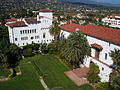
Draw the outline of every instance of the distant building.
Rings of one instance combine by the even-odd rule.
[[[110,26],[111,27],[116,27],[120,28],[120,14],[114,14],[110,16],[108,16],[102,19],[102,20],[105,24]]]
[[[39,14],[36,18],[29,18],[13,19],[6,19],[6,25],[8,26],[9,36],[10,43],[14,43],[19,46],[24,46],[28,44],[35,43],[50,43],[54,38],[54,37],[50,35],[49,30],[50,26],[52,25],[53,15],[53,11],[48,9],[40,9],[42,10],[38,10]]]
[[[114,48],[119,49],[120,49],[120,32],[119,30],[115,30],[111,28],[108,28],[100,26],[96,26],[91,24],[83,26],[76,24],[69,24],[61,26],[61,32],[60,36],[67,38],[70,34],[72,32],[80,32],[84,33],[87,39],[91,49],[91,56],[88,57],[84,59],[85,63],[84,61],[84,66],[89,67],[90,65],[90,63],[94,63],[98,65],[100,70],[99,76],[101,77],[101,81],[104,82],[108,82],[109,80],[109,76],[112,71],[111,65],[113,65],[113,61],[111,57],[109,55],[110,51],[116,49]]]

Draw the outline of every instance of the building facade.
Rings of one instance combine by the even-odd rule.
[[[102,19],[102,22],[106,23],[105,24],[110,26],[111,27],[116,27],[120,28],[120,15],[118,14],[114,14],[110,16],[108,16]]]
[[[100,71],[99,75],[101,79],[102,82],[108,82],[109,80],[109,76],[112,71],[112,70],[111,66],[113,65],[113,61],[111,57],[109,55],[110,51],[116,49],[114,48],[119,49],[120,49],[120,31],[109,28],[101,27],[102,26],[88,25],[83,26],[76,24],[66,24],[68,25],[61,26],[61,36],[67,38],[70,34],[72,32],[80,32],[84,33],[87,39],[91,49],[91,56],[88,57],[84,59],[84,66],[89,67],[90,65],[90,63],[94,63],[99,66]]]
[[[43,9],[39,10],[39,16],[38,14],[36,18],[29,18],[13,19],[6,19],[6,25],[8,26],[9,36],[10,43],[14,43],[19,46],[24,46],[28,44],[35,43],[50,43],[54,38],[54,37],[50,35],[49,30],[50,26],[52,25],[53,15],[53,11],[48,9]]]

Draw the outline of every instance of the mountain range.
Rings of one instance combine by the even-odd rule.
[[[106,3],[97,2],[90,0],[59,0],[62,1],[75,3],[80,3],[91,4],[95,4],[108,6],[116,7],[120,7],[120,4],[116,4]]]

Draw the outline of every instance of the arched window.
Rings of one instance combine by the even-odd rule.
[[[46,38],[46,33],[43,33],[43,38]]]

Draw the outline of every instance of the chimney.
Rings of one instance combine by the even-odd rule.
[[[37,17],[37,21],[40,21],[39,16],[38,14]]]

